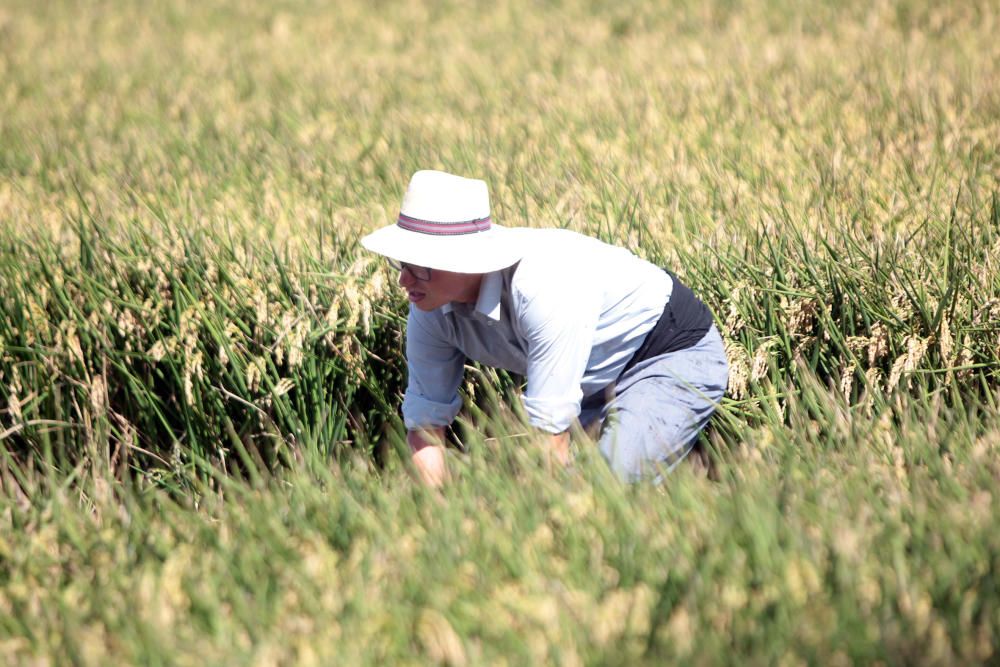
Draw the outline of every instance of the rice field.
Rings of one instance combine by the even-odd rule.
[[[0,662],[6,664],[825,664],[983,664],[1000,657],[1000,43],[1000,9],[993,2],[582,2],[314,2],[8,0],[0,6]],[[516,404],[522,379],[472,365],[449,456],[454,482],[440,492],[423,489],[409,471],[398,408],[406,370],[401,347],[407,304],[389,267],[357,244],[363,234],[394,220],[407,180],[422,167],[486,179],[496,222],[509,226],[569,227],[624,246],[675,271],[713,308],[732,368],[728,394],[694,457],[660,486],[617,484],[585,435],[576,439],[573,467],[552,471]]]

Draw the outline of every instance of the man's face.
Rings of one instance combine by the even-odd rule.
[[[455,273],[437,269],[432,270],[421,267],[413,267],[404,264],[399,273],[398,283],[407,291],[409,301],[422,311],[432,311],[450,302],[476,303],[483,274],[469,274]],[[429,276],[427,279],[421,279],[417,276]]]

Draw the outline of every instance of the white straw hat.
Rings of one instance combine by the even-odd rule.
[[[487,273],[505,268],[517,262],[523,254],[517,229],[502,227],[491,223],[488,188],[484,181],[466,178],[439,171],[423,170],[413,174],[402,203],[397,223],[377,230],[361,239],[362,245],[369,250],[406,263],[458,273]]]

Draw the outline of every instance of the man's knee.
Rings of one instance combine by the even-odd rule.
[[[638,419],[623,418],[621,414],[605,430],[600,440],[600,451],[612,470],[622,481],[633,482],[646,477],[653,477],[671,470],[689,453],[700,429],[695,420],[683,421],[676,417],[670,418],[665,415],[646,415]]]

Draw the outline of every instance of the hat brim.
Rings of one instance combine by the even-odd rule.
[[[440,270],[469,274],[493,272],[510,266],[520,260],[524,252],[522,241],[518,228],[507,228],[493,223],[487,231],[450,236],[425,234],[404,229],[395,224],[380,229],[362,238],[361,243],[366,249],[399,261]]]

